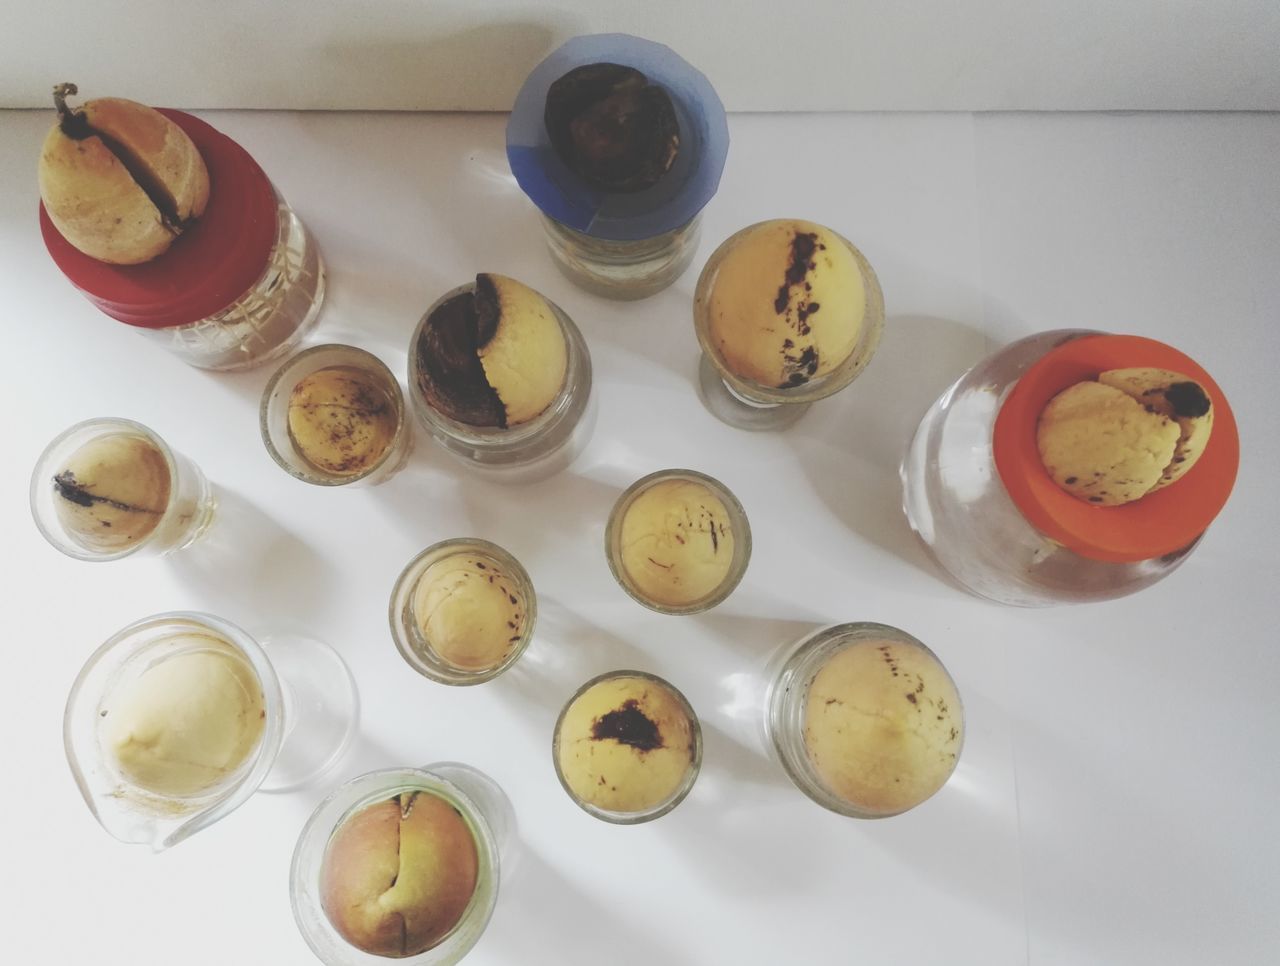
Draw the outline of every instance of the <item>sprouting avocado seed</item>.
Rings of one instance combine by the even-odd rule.
[[[75,84],[58,84],[53,91],[59,117],[45,139],[38,167],[40,193],[50,220],[68,242],[83,253],[104,262],[126,265],[147,262],[166,251],[178,235],[203,214],[209,197],[210,181],[206,165],[194,143],[179,126],[151,107],[120,98],[90,99],[78,110],[68,107],[65,98],[78,92]]]

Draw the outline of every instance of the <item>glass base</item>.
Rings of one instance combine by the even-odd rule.
[[[721,421],[736,428],[754,431],[779,430],[792,425],[809,409],[810,403],[759,404],[747,400],[732,390],[725,382],[716,368],[704,353],[700,358],[698,378],[698,393],[706,408]]]
[[[307,784],[326,772],[341,759],[354,737],[358,722],[358,695],[355,683],[345,663],[334,649],[319,640],[295,635],[284,635],[265,639],[262,644],[280,680],[285,706],[285,732],[279,754],[259,790],[270,793],[290,791]]]

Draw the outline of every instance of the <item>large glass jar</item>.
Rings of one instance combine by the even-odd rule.
[[[210,175],[210,198],[204,214],[159,257],[138,265],[112,265],[79,252],[58,231],[41,206],[40,221],[45,244],[62,273],[102,312],[150,336],[191,366],[214,370],[242,370],[279,357],[297,343],[316,320],[324,296],[325,278],[320,252],[299,219],[279,195],[263,171],[241,146],[199,119],[179,111],[160,110],[190,136],[204,159]]]
[[[1056,330],[1036,334],[1005,347],[960,377],[932,406],[919,425],[901,468],[904,510],[911,525],[937,563],[961,585],[978,596],[1013,605],[1034,606],[1117,598],[1155,583],[1183,563],[1227,499],[1234,481],[1239,453],[1237,429],[1226,398],[1204,370],[1183,353],[1154,340],[1079,330]],[[1164,368],[1196,379],[1210,396],[1215,412],[1212,436],[1199,462],[1177,483],[1122,506],[1093,507],[1058,489],[1040,462],[1035,437],[1038,414],[1056,393],[1105,370],[1134,367]]]

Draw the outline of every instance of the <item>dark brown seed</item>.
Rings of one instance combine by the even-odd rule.
[[[607,192],[632,193],[654,187],[670,169],[680,146],[679,127],[672,101],[665,90],[648,82],[647,76],[635,69],[616,64],[598,63],[576,68],[555,81],[549,89],[544,109],[544,123],[552,144],[563,163],[590,185]]]

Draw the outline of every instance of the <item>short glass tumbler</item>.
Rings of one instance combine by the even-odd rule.
[[[685,696],[669,682],[655,675],[635,670],[621,670],[602,674],[586,682],[570,697],[559,714],[553,734],[552,755],[557,777],[566,793],[577,806],[593,817],[612,824],[633,825],[652,821],[669,813],[689,795],[700,772],[703,750],[701,727],[697,715]],[[567,720],[578,702],[599,686],[618,683],[638,686],[638,694],[654,689],[664,695],[664,702],[671,705],[689,736],[687,759],[680,762],[683,769],[678,781],[669,793],[643,807],[630,810],[612,809],[588,800],[574,788],[575,782],[566,771],[564,758],[571,757],[564,746],[564,734]],[[641,710],[634,698],[626,701],[620,711],[606,712],[597,722],[607,727],[614,725],[624,732],[639,725],[641,730],[653,727],[636,718]],[[669,750],[659,741],[659,745],[639,751],[642,764],[650,763],[648,756]],[[623,771],[632,780],[644,780],[637,769],[623,764]],[[627,736],[627,741],[604,740],[617,746],[634,745],[637,735]],[[594,766],[603,772],[607,765],[601,759],[592,759]],[[586,783],[593,788],[597,785],[593,775]],[[602,786],[609,778],[601,772],[599,780]],[[620,713],[623,717],[615,723],[609,720]]]
[[[809,745],[807,722],[813,681],[833,659],[848,648],[869,645],[878,648],[874,660],[876,670],[889,675],[890,692],[884,696],[886,700],[908,702],[911,711],[926,716],[930,724],[945,721],[945,727],[933,736],[936,747],[928,747],[925,762],[932,770],[932,785],[926,784],[927,798],[946,782],[958,762],[963,743],[963,711],[948,673],[930,649],[909,634],[887,625],[870,622],[855,622],[818,629],[779,650],[770,661],[763,720],[766,743],[795,785],[817,804],[845,816],[868,819],[890,817],[921,804],[923,798],[893,805],[872,807],[872,800],[893,801],[899,787],[895,785],[882,796],[867,790],[859,802],[836,789],[819,771]],[[904,649],[920,656],[933,674],[948,686],[956,704],[935,704],[940,699],[924,688],[924,682],[898,667],[892,649]],[[906,726],[887,717],[877,730],[863,737],[874,746],[897,740]],[[880,717],[886,714],[877,707],[861,708],[862,716]],[[858,698],[874,705],[882,696],[859,691]],[[846,730],[841,730],[827,739],[850,742]],[[875,780],[884,763],[865,770]],[[901,763],[904,755],[895,753],[885,760]],[[864,789],[874,783],[866,780],[859,783]],[[865,742],[851,748],[866,750]]]
[[[38,459],[30,482],[30,504],[37,528],[50,544],[68,556],[87,561],[109,561],[133,555],[154,557],[182,549],[197,540],[212,524],[216,502],[213,488],[193,461],[171,449],[156,433],[141,424],[121,418],[96,418],[76,424],[52,440]],[[76,479],[70,468],[76,456],[92,449],[109,452],[116,444],[135,447],[140,452],[158,454],[167,470],[167,486],[160,492],[156,506],[133,506],[112,498],[110,469],[103,479]],[[89,460],[88,472],[104,472],[96,459]],[[119,539],[104,542],[96,533],[120,535]],[[142,534],[136,539],[127,539],[130,524]],[[71,520],[67,511],[74,509],[77,519]],[[85,532],[86,525],[102,529]]]
[[[529,482],[551,476],[569,466],[586,445],[594,428],[595,409],[592,388],[592,365],[586,342],[570,317],[550,299],[546,300],[561,328],[567,351],[567,365],[564,386],[547,408],[535,418],[508,428],[477,426],[457,421],[434,408],[427,400],[419,384],[422,377],[417,350],[427,320],[438,306],[464,292],[474,291],[474,282],[448,291],[427,309],[415,330],[409,348],[409,393],[413,408],[423,425],[446,451],[478,473],[499,482]]]
[[[343,754],[354,732],[357,700],[354,683],[337,653],[315,640],[284,637],[260,643],[232,623],[213,615],[193,612],[169,612],[139,620],[114,635],[88,659],[71,689],[64,716],[64,743],[71,770],[84,799],[100,824],[115,838],[163,851],[228,815],[256,791],[286,791],[319,776]],[[141,786],[121,769],[107,745],[106,727],[112,708],[147,674],[170,660],[210,650],[243,663],[262,691],[262,731],[240,765],[198,791],[166,793]],[[200,720],[174,726],[180,731],[200,727]],[[182,743],[192,736],[182,733],[177,740]]]
[[[498,897],[505,817],[500,806],[509,806],[497,785],[476,770],[454,763],[440,763],[418,768],[396,768],[367,773],[339,787],[318,806],[304,826],[294,851],[290,874],[290,894],[295,921],[309,947],[326,966],[376,966],[389,958],[365,952],[350,944],[332,924],[324,909],[321,884],[326,853],[335,832],[353,815],[364,808],[406,793],[421,792],[439,797],[455,809],[471,832],[477,850],[478,872],[475,889],[459,921],[439,943],[417,954],[393,960],[415,966],[449,966],[462,960],[479,941],[493,913]]]
[[[536,594],[528,574],[516,558],[496,544],[475,538],[456,538],[434,544],[417,555],[400,574],[393,588],[389,608],[389,619],[392,636],[401,655],[414,670],[439,683],[450,685],[473,685],[492,680],[517,662],[532,641],[537,615]],[[509,597],[513,605],[523,605],[518,627],[512,628],[505,654],[499,661],[484,667],[466,668],[444,659],[423,632],[424,619],[416,611],[419,583],[430,567],[453,558],[464,558],[490,570],[489,581],[510,581],[510,587],[500,582],[498,590]]]
[[[689,615],[704,612],[720,604],[732,594],[744,576],[751,557],[752,541],[750,526],[744,509],[732,492],[721,482],[705,474],[685,469],[668,469],[649,474],[634,483],[620,495],[609,516],[605,532],[605,552],[610,571],[623,590],[637,602],[650,609],[668,615]],[[629,568],[623,538],[624,525],[628,512],[639,497],[656,485],[671,481],[693,483],[708,489],[724,507],[727,519],[718,523],[712,514],[709,519],[689,521],[687,530],[680,528],[681,520],[667,516],[663,522],[675,524],[677,528],[665,535],[684,544],[685,540],[711,539],[716,535],[703,529],[727,525],[733,539],[733,548],[724,577],[711,591],[695,600],[677,603],[664,600],[640,587]]]
[[[349,345],[326,344],[311,347],[287,360],[273,375],[265,388],[260,407],[260,430],[268,452],[278,465],[299,480],[320,486],[377,485],[390,479],[404,466],[412,449],[413,431],[406,415],[403,393],[397,379],[382,361],[367,351]],[[294,389],[306,378],[320,371],[332,368],[356,369],[369,383],[371,415],[394,424],[390,440],[381,454],[362,467],[351,472],[334,472],[308,458],[289,426],[289,406]]]

